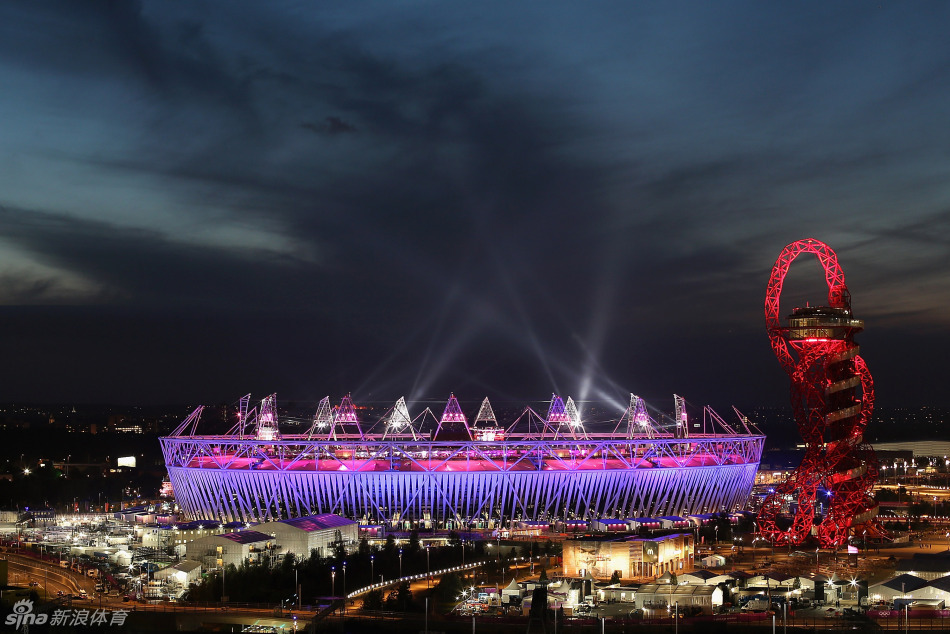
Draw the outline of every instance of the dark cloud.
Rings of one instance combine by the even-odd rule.
[[[8,88],[0,110],[0,233],[8,249],[0,276],[3,311],[16,329],[17,375],[0,378],[15,398],[104,400],[224,399],[251,389],[311,398],[351,390],[381,398],[439,396],[452,390],[527,399],[554,389],[625,401],[630,390],[663,399],[674,391],[713,404],[785,402],[787,388],[762,329],[762,297],[770,266],[785,243],[810,235],[828,240],[841,254],[855,300],[870,324],[937,330],[947,325],[945,155],[948,55],[936,22],[856,5],[788,10],[751,4],[690,9],[614,7],[604,14],[555,5],[544,17],[498,4],[496,21],[469,7],[303,10],[291,4],[9,3],[0,6],[0,82]],[[821,279],[803,263],[789,284],[789,302],[821,293]],[[926,295],[911,296],[906,278],[924,280]],[[921,29],[911,42],[894,21]]]
[[[357,132],[357,128],[351,124],[344,121],[338,117],[328,116],[323,124],[317,124],[306,122],[301,124],[301,127],[319,135],[332,135],[353,133]]]

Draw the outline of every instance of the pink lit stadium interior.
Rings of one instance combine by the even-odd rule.
[[[450,528],[499,525],[506,522],[663,516],[738,510],[750,494],[765,438],[741,413],[731,425],[708,407],[703,409],[701,423],[688,419],[684,399],[675,395],[675,415],[654,419],[643,400],[632,394],[629,405],[614,421],[587,423],[573,400],[553,395],[544,417],[528,406],[512,423],[501,425],[486,397],[471,424],[453,394],[437,419],[428,408],[413,420],[403,397],[372,425],[361,423],[350,395],[334,408],[323,398],[306,433],[287,434],[279,428],[276,395],[271,395],[249,410],[250,394],[241,399],[233,428],[223,435],[196,434],[203,407],[199,407],[170,435],[161,439],[165,462],[181,510],[194,519],[249,522],[333,512],[365,523]]]

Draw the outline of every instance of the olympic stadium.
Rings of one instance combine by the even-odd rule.
[[[439,528],[489,527],[517,521],[560,521],[603,518],[651,517],[737,510],[744,504],[752,488],[766,437],[740,413],[732,425],[706,406],[701,423],[688,419],[684,399],[674,396],[675,415],[654,419],[643,400],[631,394],[630,406],[613,421],[585,423],[574,401],[553,395],[544,416],[528,406],[511,423],[500,423],[486,397],[471,422],[453,394],[439,418],[428,408],[413,419],[403,398],[372,424],[360,420],[350,395],[333,408],[328,397],[321,401],[306,432],[291,434],[279,425],[275,394],[250,408],[250,394],[240,400],[234,426],[225,434],[203,435],[196,433],[203,408],[197,408],[171,435],[160,439],[169,477],[181,510],[193,519],[251,522],[331,512],[366,523],[396,526],[418,525]]]

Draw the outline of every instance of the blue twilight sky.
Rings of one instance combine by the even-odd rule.
[[[858,315],[868,322],[860,341],[883,405],[948,404],[946,357],[950,319],[950,5],[940,2],[395,3],[6,1],[0,4],[0,312],[5,363],[0,371],[0,401],[227,402],[248,391],[304,401],[352,391],[356,400],[480,398],[544,400],[551,392],[623,404],[632,390],[665,410],[674,391],[700,406],[786,404],[788,382],[769,349],[761,312],[769,269],[785,244],[803,237],[821,238],[838,251]],[[815,261],[794,265],[784,303],[823,302],[823,279]]]

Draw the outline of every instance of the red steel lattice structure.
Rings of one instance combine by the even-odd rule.
[[[772,269],[765,300],[766,325],[773,350],[791,380],[791,397],[795,418],[807,449],[801,464],[793,474],[767,497],[758,515],[759,531],[772,542],[800,544],[814,534],[822,547],[840,547],[853,535],[865,532],[874,536],[885,535],[876,520],[878,506],[871,493],[878,474],[878,466],[871,448],[862,438],[872,413],[874,398],[872,378],[853,338],[863,330],[863,321],[853,318],[847,286],[835,252],[823,242],[813,239],[803,239],[786,246]],[[828,306],[794,308],[786,326],[781,325],[779,304],[784,281],[792,262],[801,254],[815,254],[824,270],[828,289]],[[784,530],[776,522],[792,497],[798,502],[792,507],[792,525]],[[828,508],[823,516],[815,516],[819,504]]]

